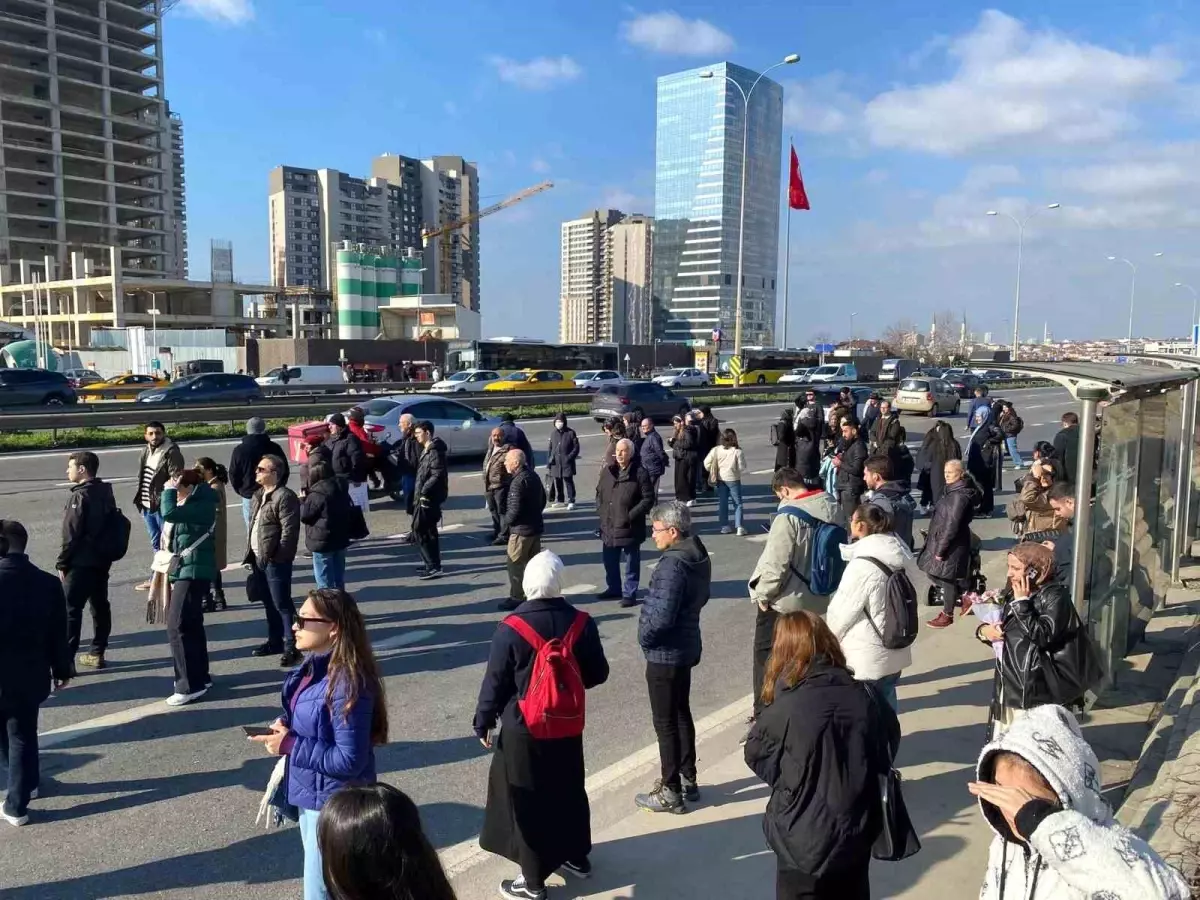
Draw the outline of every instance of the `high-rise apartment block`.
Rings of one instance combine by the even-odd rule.
[[[760,74],[728,62],[658,78],[657,93],[654,272],[655,336],[668,341],[707,339],[717,327],[731,340],[734,332],[744,137],[747,141],[743,289],[743,344],[771,346],[774,341],[779,220],[781,197],[782,87],[765,77],[753,89],[747,111],[742,92],[748,92]]]
[[[643,215],[626,216],[616,209],[596,209],[575,220],[564,222],[561,228],[560,312],[560,341],[573,343],[618,342],[648,343],[650,332],[650,280],[653,240],[653,219]]]
[[[94,274],[107,274],[112,266],[110,247],[117,247],[121,274],[137,277],[185,278],[187,270],[181,121],[171,115],[164,93],[160,3],[155,0],[14,0],[0,4],[0,269],[11,283],[17,279],[22,259],[40,268],[49,256],[62,276],[71,253],[81,252]]]
[[[478,210],[478,179],[474,166],[455,156],[421,160],[388,153],[374,160],[369,178],[358,178],[336,170],[280,166],[270,172],[268,189],[270,260],[272,284],[332,289],[336,271],[336,251],[344,241],[384,250],[396,257],[409,248],[422,250],[422,232],[456,221]],[[425,253],[424,294],[450,294],[456,302],[478,311],[479,281],[477,224],[433,239]],[[443,262],[443,248],[448,248],[449,258]]]

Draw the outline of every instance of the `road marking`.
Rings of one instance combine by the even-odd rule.
[[[563,590],[564,596],[580,595],[592,592],[598,590],[598,586],[593,584],[584,583],[569,586]]]
[[[39,747],[44,749],[109,728],[129,724],[146,718],[156,713],[165,713],[172,708],[166,706],[163,699],[155,702],[131,708],[42,733],[38,737]]]
[[[397,649],[412,644],[422,642],[435,635],[433,630],[417,630],[409,632],[405,632],[372,644],[375,651]]]
[[[659,750],[656,742],[622,759],[589,777],[585,783],[585,790],[593,799],[608,788],[618,785],[638,770],[659,760]],[[490,853],[480,849],[477,836],[439,851],[439,856],[448,877],[452,879],[491,857]],[[697,742],[707,735],[725,728],[737,719],[746,715],[752,705],[753,694],[749,694],[695,723],[695,731]]]
[[[453,523],[438,527],[439,534],[467,527],[467,523]],[[389,540],[398,539],[407,537],[412,532],[404,532],[387,536],[382,539]]]
[[[482,477],[482,472],[470,472],[468,473],[456,473],[457,477],[464,478],[471,478]]]
[[[773,467],[768,469],[759,470],[749,473],[752,475],[759,476],[757,475],[771,474],[775,471]]]

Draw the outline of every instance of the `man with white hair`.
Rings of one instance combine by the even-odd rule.
[[[417,469],[423,450],[414,433],[416,421],[411,413],[403,413],[399,419],[400,439],[393,448],[391,461],[398,471],[401,490],[404,494],[407,514],[412,517],[414,509],[414,488]],[[411,529],[399,540],[409,543],[413,541]]]
[[[600,519],[600,532],[607,588],[596,597],[602,599],[621,598],[620,606],[627,608],[636,605],[640,574],[640,546],[646,537],[645,518],[655,500],[650,477],[638,460],[633,442],[623,438],[615,445],[613,462],[602,469],[597,489],[597,507]],[[624,560],[624,579],[621,572],[621,561]]]
[[[509,579],[509,596],[496,604],[501,611],[514,611],[525,599],[522,583],[528,561],[541,552],[540,541],[544,529],[543,510],[547,499],[541,480],[527,464],[523,450],[511,449],[505,454],[504,465],[511,478],[508,488],[502,520],[502,529],[508,531],[507,556],[507,568]]]
[[[230,485],[242,500],[243,519],[248,530],[250,521],[251,502],[258,487],[255,470],[260,460],[267,456],[276,457],[283,461],[280,483],[286,483],[289,475],[287,456],[283,449],[268,436],[265,420],[255,415],[246,422],[246,434],[234,449],[229,463],[228,472]]]

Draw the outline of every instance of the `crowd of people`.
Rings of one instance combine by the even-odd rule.
[[[776,509],[746,589],[756,612],[751,657],[753,708],[744,740],[746,765],[772,789],[762,828],[777,862],[778,898],[867,898],[881,835],[894,824],[884,814],[879,785],[889,778],[900,738],[898,684],[913,661],[920,584],[943,608],[927,625],[944,629],[979,603],[977,519],[991,515],[1005,452],[1020,471],[1020,419],[1011,403],[975,402],[965,450],[946,423],[937,422],[914,455],[896,410],[876,394],[859,406],[848,390],[826,411],[810,390],[771,425]],[[347,585],[346,548],[368,533],[370,458],[384,452],[396,469],[423,580],[443,576],[438,528],[449,491],[445,445],[430,422],[402,417],[397,445],[375,448],[354,411],[329,417],[328,438],[306,442],[295,491],[286,455],[254,417],[226,467],[205,456],[189,465],[161,422],[147,424],[134,502],[152,550],[146,620],[165,625],[174,668],[172,707],[195,703],[212,687],[204,620],[228,607],[221,576],[228,558],[227,485],[242,501],[247,597],[263,606],[266,639],[251,652],[287,668],[278,719],[249,738],[278,760],[263,807],[300,825],[305,900],[454,897],[409,797],[377,781],[375,749],[389,740],[386,693],[363,617]],[[1098,765],[1071,712],[1098,675],[1090,641],[1069,594],[1078,418],[1069,412],[1053,445],[1038,445],[1018,489],[1022,526],[1009,553],[999,617],[974,629],[996,658],[990,737],[970,788],[995,835],[981,896],[988,898],[1188,897],[1183,878],[1113,818],[1099,791]],[[544,900],[550,874],[590,877],[592,841],[583,740],[587,692],[604,685],[610,668],[596,620],[566,600],[563,560],[543,546],[546,507],[575,508],[581,441],[561,414],[549,435],[543,479],[528,439],[510,416],[492,432],[481,472],[492,543],[505,546],[508,589],[479,690],[472,731],[492,756],[479,845],[520,869],[499,887],[505,898]],[[748,468],[738,434],[704,406],[677,418],[667,439],[638,414],[610,420],[594,498],[606,585],[598,596],[638,610],[637,635],[659,760],[658,778],[632,802],[650,813],[683,814],[703,800],[691,699],[693,674],[703,657],[702,612],[712,595],[712,559],[693,522],[698,497],[715,492],[718,531],[746,535],[742,483]],[[39,705],[85,669],[103,669],[111,630],[108,572],[130,549],[130,528],[93,452],[68,457],[69,492],[56,578],[32,566],[22,524],[0,519],[0,597],[21,588],[22,604],[0,604],[0,756],[8,760],[4,820],[23,825],[39,785],[36,736]],[[295,608],[292,569],[301,553],[311,558],[315,586]],[[660,554],[642,591],[641,550],[648,536]],[[92,609],[93,644],[80,654],[83,608]],[[660,481],[673,464],[672,490],[660,500]],[[1067,753],[1048,752],[1047,734]]]

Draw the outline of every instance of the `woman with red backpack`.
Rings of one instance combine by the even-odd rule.
[[[591,830],[583,751],[585,691],[606,681],[610,670],[594,619],[565,601],[561,585],[563,562],[553,552],[544,550],[528,562],[522,582],[526,600],[500,624],[494,637],[474,717],[474,731],[486,748],[495,750],[489,775],[485,820],[478,840],[482,848],[519,864],[521,875],[501,882],[500,895],[513,900],[546,900],[545,879],[557,869],[585,879],[590,873]],[[497,720],[503,727],[496,735]]]

